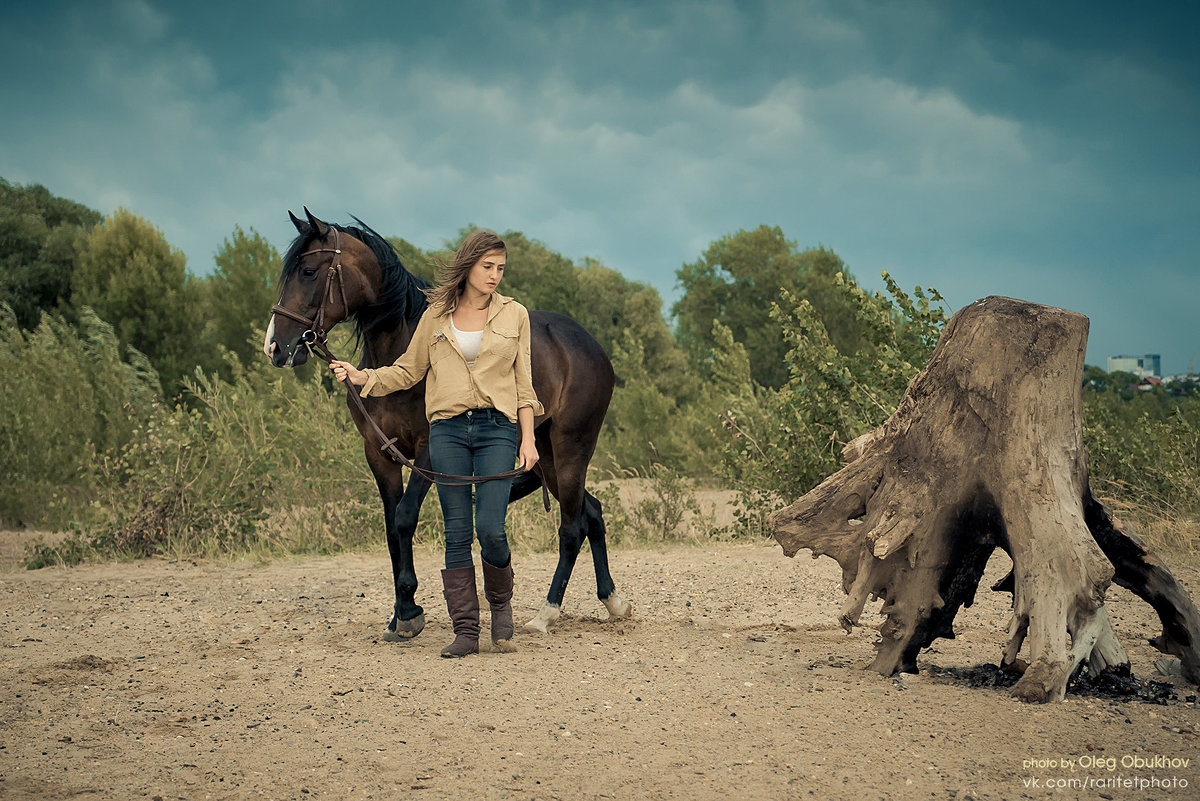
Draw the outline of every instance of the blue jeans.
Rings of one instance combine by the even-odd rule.
[[[509,562],[510,552],[504,528],[512,478],[467,486],[438,485],[438,495],[444,518],[446,547],[445,564],[447,569],[473,566],[471,547],[474,536],[478,536],[482,558],[491,565],[504,568]],[[518,437],[516,425],[495,409],[476,409],[451,418],[432,421],[430,429],[429,444],[432,467],[437,472],[460,475],[493,475],[513,470],[516,460]]]

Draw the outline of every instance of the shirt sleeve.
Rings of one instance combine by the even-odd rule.
[[[518,349],[515,367],[515,373],[517,396],[517,408],[532,407],[535,417],[544,414],[544,407],[537,397],[532,385],[531,360],[531,335],[528,311],[522,307],[520,322],[518,328]]]
[[[367,380],[360,391],[361,397],[380,396],[410,388],[425,377],[430,365],[429,354],[433,314],[428,307],[420,320],[408,347],[392,365],[366,370]]]

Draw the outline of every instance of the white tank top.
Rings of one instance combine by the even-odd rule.
[[[483,333],[483,330],[466,332],[458,330],[451,319],[450,323],[452,332],[455,336],[461,351],[466,360],[468,368],[472,370],[475,361],[480,351]]]

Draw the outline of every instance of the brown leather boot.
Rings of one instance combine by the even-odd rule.
[[[478,654],[478,638],[480,630],[478,597],[476,587],[474,566],[442,570],[443,589],[448,611],[452,621],[455,640],[441,651],[441,656],[448,658],[460,658],[470,654]]]
[[[509,564],[502,568],[496,567],[481,559],[483,565],[484,593],[491,611],[491,636],[494,648],[499,651],[510,652],[517,650],[511,641],[514,634],[514,628],[511,601],[513,590],[513,571],[510,557]]]

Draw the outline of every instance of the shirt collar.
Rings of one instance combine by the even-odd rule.
[[[494,291],[491,297],[488,314],[488,322],[490,323],[495,316],[499,313],[503,306],[509,303],[513,298],[504,296],[499,293]]]

